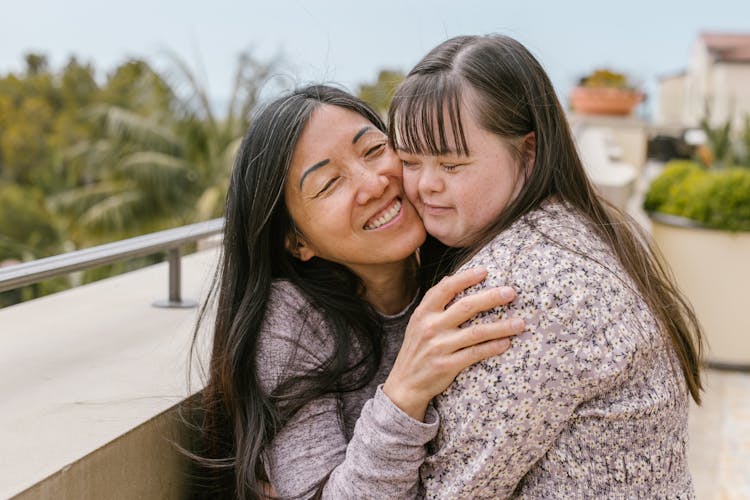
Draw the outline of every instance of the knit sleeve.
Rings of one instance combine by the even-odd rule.
[[[622,341],[616,319],[616,308],[608,307],[606,285],[616,278],[597,271],[583,259],[552,245],[540,244],[524,248],[521,259],[509,254],[507,247],[480,252],[474,260],[489,268],[490,275],[483,286],[510,285],[518,291],[517,299],[508,307],[472,321],[487,321],[511,315],[525,319],[526,329],[521,335],[513,339],[511,349],[504,354],[483,361],[463,371],[446,391],[435,400],[441,418],[441,427],[434,445],[434,453],[426,459],[422,473],[427,498],[507,498],[526,473],[548,450],[580,404],[595,393],[613,386],[630,365],[633,352],[632,345]]]
[[[373,397],[366,402],[356,423],[352,437],[348,443],[339,416],[339,399],[335,393],[314,399],[299,410],[278,433],[264,452],[266,471],[278,495],[285,498],[309,498],[315,494],[314,487],[325,481],[322,498],[415,498],[419,484],[419,468],[425,457],[425,445],[437,433],[438,419],[434,408],[430,407],[423,423],[403,414],[378,387]],[[324,324],[321,319],[302,311],[309,310],[299,293],[286,286],[284,290],[277,290],[269,307],[262,338],[258,370],[264,390],[270,391],[289,377],[320,368],[330,354],[332,347]]]

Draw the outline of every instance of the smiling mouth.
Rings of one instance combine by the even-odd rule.
[[[364,227],[365,230],[373,230],[383,226],[394,219],[400,212],[402,207],[402,202],[397,197],[391,205],[367,222]]]

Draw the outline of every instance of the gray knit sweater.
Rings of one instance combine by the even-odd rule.
[[[407,309],[395,316],[382,316],[384,327],[384,352],[380,369],[371,383],[356,391],[319,398],[308,404],[280,431],[264,454],[266,469],[273,486],[281,497],[308,498],[312,496],[310,488],[328,476],[322,498],[414,498],[418,493],[419,476],[418,470],[425,457],[425,445],[437,432],[438,420],[433,408],[429,408],[424,423],[413,419],[397,408],[379,388],[388,376],[402,343],[405,329],[415,304],[411,304]],[[261,334],[258,370],[263,388],[269,392],[283,380],[318,368],[331,356],[333,347],[330,331],[322,317],[296,287],[287,282],[279,281],[273,284],[271,298]],[[339,405],[343,421],[339,420]]]

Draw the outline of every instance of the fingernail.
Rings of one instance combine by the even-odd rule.
[[[515,318],[511,320],[511,326],[514,331],[520,332],[524,330],[525,325],[524,321],[518,318]]]
[[[510,345],[510,340],[506,338],[502,339],[499,342],[500,347],[504,349],[508,348]]]
[[[513,289],[510,287],[503,287],[499,289],[500,295],[503,300],[509,300],[513,298],[515,294]]]
[[[478,268],[474,268],[474,274],[477,275],[477,276],[486,274],[487,270],[483,267],[476,267]]]

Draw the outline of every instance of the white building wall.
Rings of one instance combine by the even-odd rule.
[[[656,124],[669,126],[682,124],[684,119],[687,85],[687,73],[663,78],[659,81],[659,98],[654,120]]]
[[[715,121],[722,124],[728,119],[732,119],[732,129],[736,134],[744,128],[745,116],[750,113],[750,64],[728,63],[720,63],[715,65],[714,72],[715,88],[717,88],[716,97],[717,111]]]
[[[705,113],[706,102],[710,102],[712,94],[711,83],[711,66],[710,56],[706,47],[702,40],[698,39],[694,45],[688,67],[687,86],[687,97],[683,117],[686,126],[697,126]]]
[[[678,123],[685,127],[694,127],[699,125],[709,108],[712,126],[719,126],[731,118],[733,122],[733,129],[736,133],[744,128],[744,116],[750,113],[750,63],[738,63],[716,62],[701,38],[698,38],[692,48],[687,70],[683,77],[677,76],[663,79],[660,84],[659,104],[655,122],[661,125],[673,125]]]

